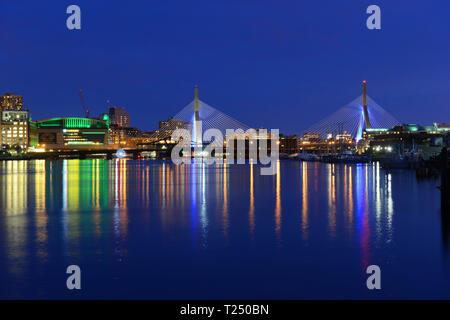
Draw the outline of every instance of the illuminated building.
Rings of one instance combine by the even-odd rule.
[[[299,148],[301,153],[328,154],[332,154],[341,153],[345,151],[354,151],[356,143],[354,138],[350,134],[345,131],[333,137],[333,134],[327,134],[327,139],[320,138],[320,133],[306,132],[300,140],[300,146]]]
[[[154,141],[166,140],[171,138],[172,133],[177,129],[187,129],[190,127],[190,123],[177,119],[172,118],[174,117],[169,117],[167,121],[159,121],[159,128],[151,133],[151,135],[154,139]]]
[[[128,113],[124,108],[118,107],[109,107],[109,116],[111,124],[109,130],[109,143],[115,146],[120,148],[125,147],[135,147],[137,143],[136,138],[143,136],[140,130],[136,128],[130,127],[130,117]]]
[[[18,111],[22,110],[23,106],[23,97],[19,95],[16,95],[12,93],[7,93],[3,95],[0,95],[0,111],[7,110],[14,110]]]
[[[169,117],[167,121],[159,121],[159,130],[172,130],[180,128],[188,128],[189,123],[187,123],[181,120],[175,119],[173,117]]]
[[[285,154],[289,154],[298,153],[300,145],[300,137],[293,135],[288,136],[280,135],[279,142],[280,140],[279,149],[280,154],[285,153]]]
[[[110,136],[109,137],[109,142],[117,147],[136,147],[137,142],[141,142],[140,136],[142,138],[142,133],[139,129],[131,127],[120,127],[116,125],[111,125],[109,132]]]
[[[14,152],[19,152],[26,151],[29,146],[29,111],[23,110],[18,111],[16,110],[2,110],[1,115],[0,131],[1,133],[0,138],[0,142],[2,149],[7,151],[10,150]]]
[[[272,145],[276,143],[278,146],[278,153],[280,142],[278,136],[268,129],[262,128],[258,129],[243,131],[245,130],[235,130],[232,134],[226,133],[223,142],[223,147],[227,158],[233,155],[235,159],[248,159],[261,156],[261,153],[264,148],[269,156],[272,152]]]
[[[397,157],[412,156],[420,157],[426,159],[439,154],[442,148],[445,144],[445,136],[450,130],[450,125],[446,124],[439,124],[435,123],[431,126],[422,126],[414,124],[407,124],[396,126],[390,129],[384,128],[373,129],[369,128],[364,131],[363,139],[365,147],[365,151],[370,154],[373,158],[377,159]]]
[[[353,137],[349,134],[345,132],[344,133],[336,135],[335,139],[339,141],[349,142],[353,140]]]
[[[124,128],[119,127],[115,125],[111,125],[109,131],[109,143],[114,145],[118,147],[118,146],[125,145],[126,143],[125,133],[123,129]]]
[[[309,132],[305,132],[303,136],[303,140],[313,142],[318,142],[320,140],[319,137],[319,133]]]
[[[450,124],[440,123],[434,123],[434,127],[435,127],[437,131],[442,132],[450,132]]]
[[[130,117],[128,113],[125,109],[125,108],[114,106],[116,107],[110,107],[109,110],[109,116],[111,123],[111,125],[114,125],[120,127],[130,127]]]
[[[102,119],[80,118],[55,118],[36,121],[36,124],[38,136],[38,147],[48,150],[62,150],[85,149],[103,149],[108,143],[109,118],[105,115]]]

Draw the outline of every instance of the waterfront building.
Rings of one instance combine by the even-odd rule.
[[[159,121],[159,130],[172,130],[180,128],[187,128],[187,125],[190,123],[187,123],[181,120],[175,119],[173,117],[169,117],[168,120],[164,121]]]
[[[141,136],[131,137],[129,138],[130,144],[139,148],[141,148],[151,143],[153,140],[150,134],[145,132],[140,135]]]
[[[37,134],[38,140],[38,148],[49,150],[63,150],[86,149],[103,149],[107,148],[108,142],[109,120],[107,116],[101,119],[81,118],[54,118],[36,121]]]
[[[140,130],[136,128],[130,127],[130,117],[127,111],[123,108],[115,106],[117,107],[109,107],[109,116],[111,124],[109,131],[109,143],[119,148],[136,147],[137,140],[135,140],[143,135]]]
[[[142,142],[140,138],[142,137],[142,132],[138,128],[128,127],[121,127],[117,125],[110,125],[110,132],[109,143],[121,148],[128,147],[136,147],[138,142]]]
[[[159,125],[158,129],[152,132],[152,138],[153,136],[155,141],[170,140],[171,138],[172,133],[177,129],[189,129],[191,124],[188,122],[183,121],[169,116],[168,120],[164,121],[159,121]]]
[[[287,136],[283,135],[280,135],[279,140],[280,141],[279,146],[279,150],[280,154],[292,154],[297,153],[299,152],[300,144],[300,137],[296,135],[291,135]]]
[[[14,110],[10,109],[1,111],[0,134],[0,143],[3,151],[16,152],[18,153],[27,151],[27,150],[30,145],[30,126],[29,111],[25,110]]]
[[[130,127],[130,116],[126,110],[125,109],[125,108],[115,106],[109,108],[109,116],[111,124],[112,125],[114,125],[118,127]]]
[[[303,140],[306,141],[315,142],[319,142],[320,138],[320,137],[319,133],[311,132],[305,132],[303,136]]]
[[[111,125],[109,129],[109,143],[118,147],[120,146],[124,146],[126,143],[125,132],[122,127],[120,127],[116,125]]]
[[[442,132],[450,132],[450,124],[442,123],[434,123],[435,128],[436,126],[437,131]]]
[[[300,140],[300,144],[299,149],[301,153],[328,154],[337,154],[345,152],[354,152],[356,147],[356,142],[352,135],[345,131],[334,136],[331,133],[327,134],[326,138],[321,138],[319,133],[310,132],[306,132]]]
[[[428,159],[439,154],[445,144],[446,135],[450,130],[450,125],[446,124],[439,124],[435,123],[430,126],[423,126],[415,124],[406,124],[395,126],[391,129],[385,128],[376,128],[378,129],[369,128],[364,131],[363,138],[363,143],[365,147],[365,152],[371,155],[373,159],[412,157]]]
[[[278,145],[278,152],[280,152],[279,147],[280,143],[279,136],[274,135],[273,131],[263,128],[256,129],[252,135],[251,132],[242,130],[242,131],[237,130],[231,134],[225,134],[223,142],[223,146],[226,158],[230,157],[229,150],[233,150],[234,157],[237,159],[249,159],[252,151],[256,152],[258,157],[260,155],[262,148],[266,149],[268,154],[272,154],[272,145],[275,140]],[[216,143],[215,139],[214,143]],[[221,141],[217,141],[219,143]]]
[[[4,95],[0,95],[0,112],[4,110],[14,110],[19,111],[23,109],[23,97],[20,95],[16,95],[13,93],[5,93]]]

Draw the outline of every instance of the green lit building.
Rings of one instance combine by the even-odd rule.
[[[104,149],[108,144],[109,119],[107,115],[103,115],[101,119],[81,118],[54,118],[36,121],[38,144],[38,148],[49,150],[62,150],[85,149]]]

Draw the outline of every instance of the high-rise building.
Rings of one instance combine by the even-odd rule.
[[[158,130],[155,130],[153,134],[156,140],[161,140],[170,139],[171,136],[173,132],[177,129],[188,129],[190,124],[189,122],[185,122],[181,120],[177,119],[172,118],[174,117],[169,117],[167,121],[159,121],[159,126]]]
[[[300,141],[300,137],[296,135],[291,135],[287,136],[280,134],[279,141],[279,150],[280,154],[284,153],[287,154],[299,153]]]
[[[29,112],[25,110],[4,110],[1,111],[0,134],[0,145],[3,150],[9,150],[18,152],[25,151],[28,149],[30,141],[29,133],[30,129]]]
[[[167,121],[159,121],[159,130],[173,130],[183,128],[188,128],[189,124],[190,123],[177,119],[172,118],[174,117],[169,117]]]
[[[124,147],[132,147],[136,146],[136,141],[141,140],[136,138],[142,137],[142,133],[139,129],[131,127],[120,127],[116,125],[111,125],[109,133],[109,140],[110,144],[113,144],[117,146]]]
[[[114,106],[116,107],[110,107],[109,110],[110,123],[113,125],[120,127],[130,127],[130,117],[128,113],[125,109],[125,108]]]
[[[19,95],[16,95],[12,93],[5,93],[4,95],[0,95],[0,111],[7,110],[15,110],[19,111],[22,110],[23,106],[23,97]]]

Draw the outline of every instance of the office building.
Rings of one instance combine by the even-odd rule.
[[[111,125],[114,125],[120,127],[130,127],[130,117],[127,111],[123,108],[115,106],[116,107],[110,107],[109,110],[109,116]]]
[[[118,147],[136,147],[136,142],[140,141],[141,136],[142,138],[142,133],[139,129],[131,127],[122,127],[115,125],[110,125],[110,134],[109,139],[110,143]]]
[[[16,95],[12,93],[7,93],[3,95],[0,95],[0,111],[7,110],[14,110],[19,111],[23,109],[23,97],[19,95]]]
[[[296,135],[291,135],[287,136],[283,135],[280,135],[279,140],[279,150],[280,154],[292,154],[297,153],[299,152],[300,144],[300,137]]]
[[[3,151],[17,152],[18,153],[27,151],[29,144],[29,133],[30,127],[29,122],[29,111],[23,110],[18,111],[16,110],[1,110],[0,135],[0,141],[1,147]]]

